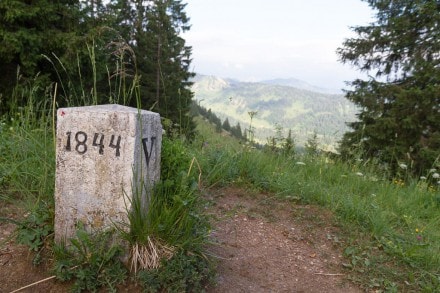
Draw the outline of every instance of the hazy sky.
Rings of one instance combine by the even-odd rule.
[[[183,36],[193,48],[193,70],[197,73],[229,77],[245,81],[255,81],[276,78],[297,78],[322,87],[339,89],[344,87],[344,81],[353,79],[360,74],[350,66],[339,63],[335,50],[341,46],[344,39],[354,35],[348,27],[368,24],[372,19],[373,13],[365,2],[357,0],[198,0],[186,0],[186,11],[192,25],[191,30]]]

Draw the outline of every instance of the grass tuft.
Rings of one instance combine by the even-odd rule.
[[[168,260],[174,255],[175,249],[164,244],[161,241],[147,235],[147,240],[145,244],[140,244],[136,243],[130,247],[131,266],[131,270],[136,274],[140,270],[146,270],[157,269],[160,265],[162,260]]]

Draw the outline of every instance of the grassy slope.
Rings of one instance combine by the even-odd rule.
[[[379,288],[392,291],[420,291],[433,292],[440,289],[440,233],[438,229],[440,222],[440,196],[437,189],[423,181],[409,180],[405,183],[397,179],[393,182],[384,179],[374,166],[367,163],[341,163],[325,157],[305,157],[287,158],[281,155],[257,151],[233,142],[233,139],[224,134],[220,138],[205,122],[199,121],[199,130],[204,141],[209,142],[199,155],[201,159],[205,185],[245,184],[274,193],[278,196],[304,202],[322,205],[335,212],[349,236],[349,244],[345,251],[348,258],[346,268],[352,271],[354,277],[366,288]]]

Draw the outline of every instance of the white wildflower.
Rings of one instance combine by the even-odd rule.
[[[303,162],[299,161],[294,164],[298,165],[307,165]]]
[[[357,172],[356,175],[361,177],[365,175],[364,174],[360,172]]]
[[[427,178],[428,177],[422,176],[420,176],[420,180],[426,180]]]
[[[431,169],[430,168],[429,173],[433,173],[437,171],[437,170],[433,168],[434,169]]]
[[[434,173],[433,175],[432,173],[432,178],[437,179],[439,179],[440,178],[440,174],[438,173]]]
[[[406,170],[407,169],[407,165],[403,163],[400,163],[399,166],[400,168]]]

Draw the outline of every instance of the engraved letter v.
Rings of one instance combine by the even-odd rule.
[[[148,138],[143,138],[142,141],[145,157],[147,165],[148,168],[149,164],[149,163],[153,149],[155,139],[157,138],[155,137],[151,137],[150,148],[150,153],[148,150],[147,141],[148,143]]]

